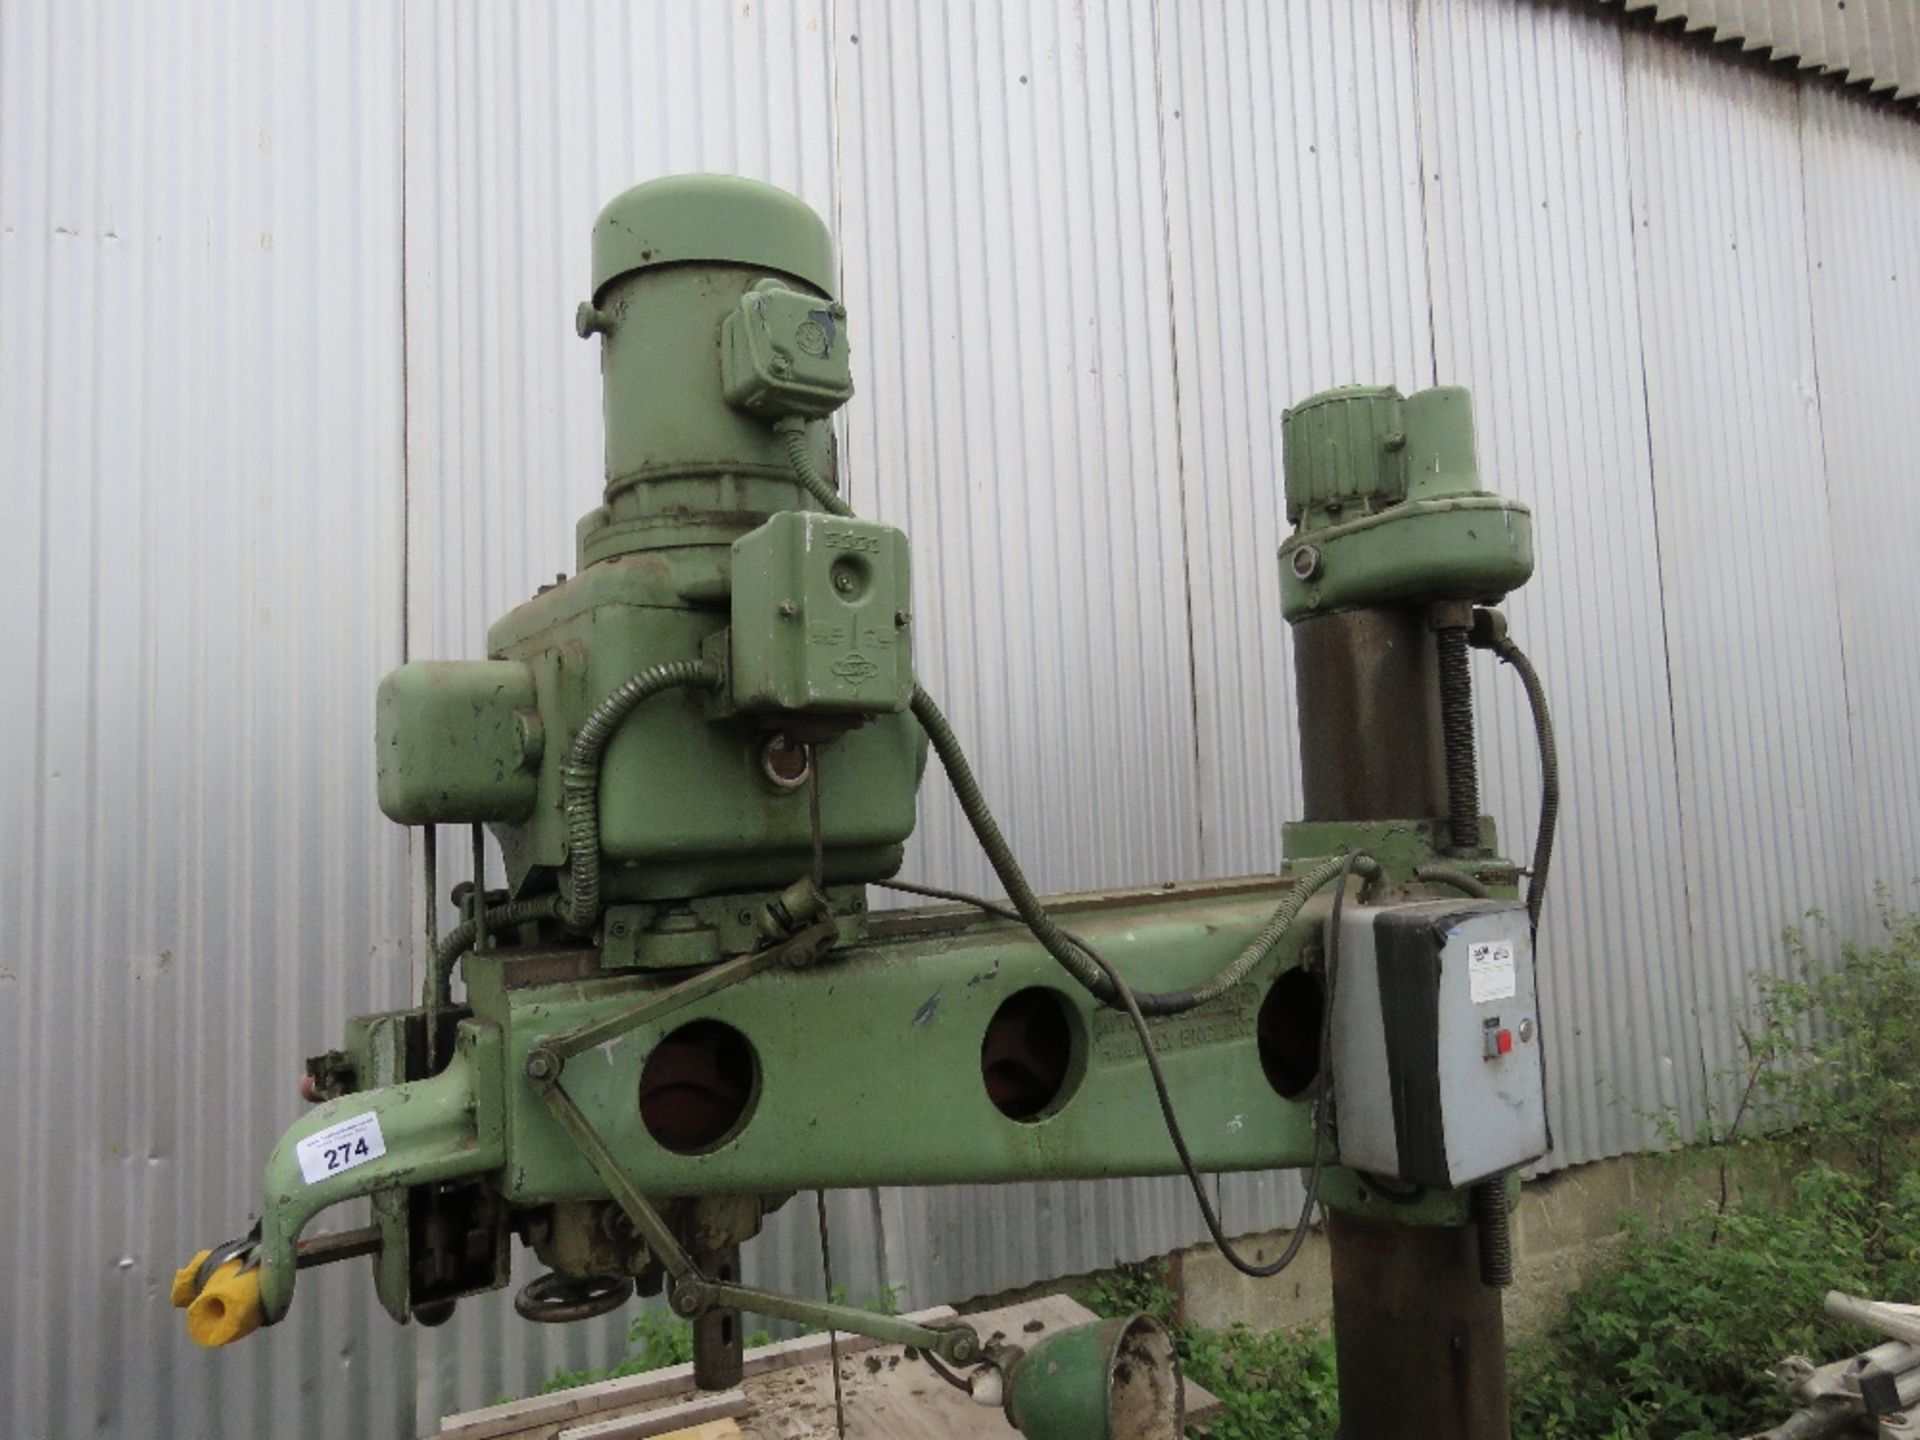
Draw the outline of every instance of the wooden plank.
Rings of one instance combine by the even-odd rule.
[[[1000,1408],[981,1405],[943,1382],[926,1365],[905,1360],[897,1348],[887,1347],[853,1359],[843,1358],[841,1373],[849,1440],[1015,1440]],[[818,1364],[761,1376],[743,1385],[755,1409],[742,1423],[748,1435],[770,1440],[836,1440],[833,1380],[827,1366]],[[964,1316],[987,1339],[997,1335],[1006,1342],[1030,1347],[1057,1330],[1095,1321],[1095,1315],[1064,1295],[1051,1295],[1015,1306]],[[1217,1412],[1220,1404],[1209,1392],[1187,1380],[1185,1390],[1188,1422],[1200,1422]]]
[[[703,1428],[716,1421],[730,1421],[750,1411],[750,1403],[742,1391],[734,1389],[709,1394],[636,1414],[626,1415],[562,1429],[556,1440],[648,1440],[676,1433],[684,1437],[696,1426]]]
[[[443,1419],[435,1440],[487,1440],[511,1436],[518,1440],[554,1435],[563,1423],[617,1409],[627,1410],[693,1389],[692,1364],[683,1364],[464,1412]],[[829,1337],[821,1332],[749,1350],[744,1357],[743,1376],[825,1360],[829,1353]],[[880,1341],[840,1333],[839,1350],[845,1355],[878,1348]],[[933,1323],[956,1318],[951,1306],[936,1306],[904,1317],[918,1323]]]
[[[839,1372],[846,1405],[848,1440],[1010,1440],[1004,1415],[943,1383],[925,1364],[905,1359],[903,1349],[841,1334]],[[679,1366],[448,1418],[436,1440],[574,1440],[574,1436],[659,1435],[655,1429],[592,1431],[598,1423],[652,1423],[675,1401],[691,1403],[691,1366]],[[742,1387],[747,1407],[739,1417],[744,1440],[837,1440],[828,1339],[823,1333],[746,1352]],[[964,1317],[983,1337],[1030,1347],[1060,1329],[1095,1321],[1097,1317],[1069,1297],[1058,1294]],[[1200,1423],[1220,1409],[1217,1399],[1189,1379],[1185,1383],[1187,1420]],[[953,1318],[953,1310],[943,1307],[910,1317],[929,1322]]]

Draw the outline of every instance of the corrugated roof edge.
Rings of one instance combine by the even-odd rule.
[[[1844,87],[1866,92],[1914,114],[1920,91],[1920,7],[1909,0],[1579,0],[1721,52],[1729,59],[1747,59],[1799,71],[1812,71]]]

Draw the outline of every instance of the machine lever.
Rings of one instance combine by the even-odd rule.
[[[565,1061],[619,1038],[637,1027],[654,1021],[763,972],[777,967],[802,968],[818,960],[840,938],[837,922],[828,920],[811,925],[779,944],[720,963],[604,1019],[545,1039],[528,1057],[528,1078],[538,1083],[556,1078]],[[551,1076],[539,1072],[550,1066],[554,1067]]]
[[[627,1021],[608,1035],[608,1023],[581,1029],[531,1051],[524,1069],[548,1106],[672,1280],[669,1300],[676,1313],[689,1320],[716,1308],[732,1308],[929,1350],[951,1364],[969,1364],[982,1354],[978,1333],[966,1326],[932,1327],[855,1308],[711,1280],[701,1272],[663,1218],[625,1172],[619,1160],[565,1089],[561,1076],[566,1054],[578,1053],[580,1036],[589,1035],[595,1045],[662,1013],[658,1008],[634,1018],[637,1006],[614,1019]],[[738,961],[730,977],[670,1006],[674,1009],[770,964],[786,946],[778,946]],[[702,976],[655,997],[655,1003],[709,977]]]

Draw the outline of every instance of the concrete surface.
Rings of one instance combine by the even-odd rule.
[[[1526,1184],[1515,1216],[1516,1282],[1506,1297],[1505,1310],[1509,1339],[1537,1336],[1563,1312],[1570,1295],[1621,1246],[1623,1216],[1636,1214],[1657,1228],[1671,1222],[1717,1183],[1709,1161],[1695,1157],[1639,1155],[1581,1165]],[[1187,1321],[1218,1329],[1240,1322],[1261,1330],[1294,1329],[1326,1322],[1331,1312],[1329,1253],[1323,1229],[1315,1228],[1291,1268],[1272,1280],[1253,1280],[1232,1269],[1210,1245],[1195,1246],[1166,1257],[1167,1280],[1181,1296],[1181,1315]],[[964,1311],[1001,1306],[1021,1297],[1061,1290],[1080,1295],[1100,1277],[1093,1275],[1051,1281],[1027,1290],[983,1298],[960,1307]],[[1277,1254],[1290,1232],[1277,1231],[1236,1240],[1237,1248],[1258,1264]]]

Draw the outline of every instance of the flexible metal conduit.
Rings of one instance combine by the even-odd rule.
[[[570,898],[554,894],[521,899],[488,909],[456,926],[435,946],[423,988],[423,1002],[429,1013],[428,1056],[437,1051],[437,1012],[450,1004],[453,969],[482,934],[537,920],[559,918],[576,933],[590,930],[600,911],[599,772],[605,748],[626,717],[647,698],[678,687],[718,688],[723,678],[717,667],[705,661],[674,661],[652,666],[622,684],[595,707],[577,733],[561,775],[569,861]]]
[[[724,680],[718,667],[706,661],[687,660],[658,663],[627,680],[598,704],[577,732],[561,776],[569,862],[570,896],[560,914],[571,931],[589,931],[599,916],[601,859],[598,806],[600,767],[605,748],[626,717],[644,700],[673,688],[688,687],[718,689]]]
[[[842,516],[852,516],[855,512],[814,466],[808,452],[806,424],[798,419],[786,419],[776,427],[784,439],[790,467],[803,488],[830,513]]]
[[[465,920],[448,932],[434,950],[423,999],[429,1011],[451,1005],[451,983],[453,971],[461,957],[472,949],[480,933],[482,921],[476,917]],[[507,927],[553,918],[561,913],[562,899],[556,893],[508,902],[485,911],[484,926],[490,936]]]

